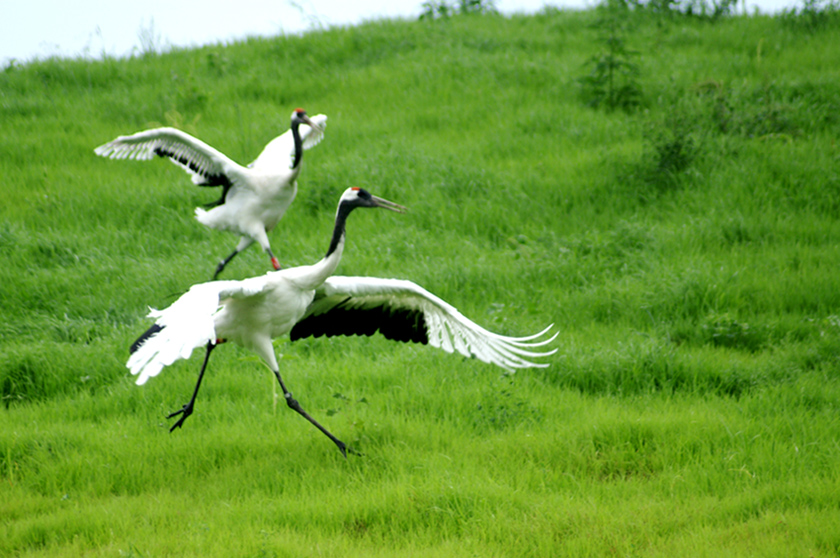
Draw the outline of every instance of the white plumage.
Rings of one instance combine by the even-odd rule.
[[[147,130],[128,136],[122,136],[93,150],[98,155],[114,159],[148,160],[156,156],[165,157],[188,172],[194,184],[206,187],[222,187],[222,195],[211,209],[195,208],[195,215],[198,221],[211,228],[233,232],[241,236],[235,250],[219,264],[214,274],[214,280],[232,258],[256,241],[268,255],[275,270],[280,268],[279,262],[272,252],[267,234],[277,225],[296,196],[297,190],[296,180],[300,172],[303,151],[316,145],[322,140],[327,118],[324,114],[309,118],[301,108],[292,112],[290,129],[267,144],[258,157],[247,167],[243,167],[206,143],[182,131],[169,127]]]
[[[149,313],[157,321],[134,345],[127,365],[140,385],[176,360],[189,357],[193,349],[205,345],[207,352],[192,401],[170,416],[183,415],[172,429],[179,427],[191,412],[210,352],[220,341],[232,341],[257,353],[275,374],[290,406],[305,417],[335,442],[344,455],[346,446],[305,413],[284,386],[271,342],[273,338],[288,334],[292,340],[311,336],[332,335],[370,335],[379,330],[387,339],[425,343],[449,352],[457,352],[508,369],[548,366],[527,359],[550,356],[557,349],[541,352],[533,350],[551,343],[556,336],[544,339],[551,326],[532,336],[512,337],[495,334],[477,325],[443,300],[410,281],[393,279],[331,276],[340,260],[344,244],[346,218],[355,207],[381,207],[401,212],[405,209],[355,187],[343,193],[339,203],[332,240],[326,256],[314,265],[285,269],[241,281],[220,281],[195,285],[168,308]]]
[[[407,280],[364,277],[332,276],[316,289],[314,298],[303,317],[298,320],[290,332],[290,338],[294,340],[310,336],[357,335],[370,335],[378,331],[388,339],[423,343],[450,353],[456,352],[509,370],[531,367],[545,367],[549,364],[529,362],[526,358],[547,356],[555,352],[536,352],[529,350],[549,343],[555,338],[533,341],[545,336],[551,326],[534,335],[526,337],[508,337],[488,331],[464,316],[454,307],[417,284]]]

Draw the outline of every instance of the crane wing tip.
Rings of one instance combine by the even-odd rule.
[[[103,157],[108,157],[111,153],[111,149],[110,144],[105,144],[95,148],[93,151],[96,155]]]

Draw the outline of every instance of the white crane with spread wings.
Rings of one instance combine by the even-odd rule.
[[[222,187],[222,194],[218,201],[208,204],[208,208],[195,208],[195,214],[198,221],[211,228],[233,232],[242,237],[233,252],[218,264],[213,276],[214,280],[228,263],[239,253],[256,241],[269,256],[274,269],[280,269],[279,261],[272,252],[267,234],[277,225],[296,196],[297,190],[296,180],[300,172],[303,151],[317,145],[322,139],[327,117],[321,114],[310,118],[302,108],[292,112],[290,130],[268,143],[255,161],[245,168],[219,151],[191,135],[171,127],[157,128],[118,138],[95,149],[97,155],[114,159],[148,160],[156,156],[166,157],[190,173],[194,184],[205,187]]]
[[[284,269],[240,281],[216,281],[195,285],[166,309],[149,313],[156,321],[132,346],[127,366],[141,385],[176,360],[189,358],[195,348],[206,347],[206,354],[191,400],[166,418],[180,417],[170,430],[180,427],[193,410],[196,397],[212,350],[221,342],[232,341],[256,353],[275,374],[289,406],[308,420],[332,440],[346,457],[346,446],[303,410],[282,381],[271,339],[288,334],[292,340],[311,336],[334,335],[370,335],[378,331],[390,340],[423,343],[451,352],[456,352],[508,369],[549,366],[528,359],[546,357],[556,352],[535,350],[552,342],[556,335],[545,338],[551,327],[528,337],[511,337],[495,334],[474,323],[449,304],[411,281],[379,278],[332,276],[344,251],[346,219],[352,210],[359,207],[382,208],[403,212],[405,208],[377,197],[360,188],[350,188],[344,192],[339,202],[330,246],[324,258],[313,265]]]

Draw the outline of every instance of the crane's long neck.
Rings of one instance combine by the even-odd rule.
[[[355,208],[352,206],[340,204],[337,210],[334,228],[330,244],[324,259],[328,259],[336,256],[339,260],[343,251],[346,234],[346,222],[350,212]]]
[[[314,289],[318,287],[334,273],[340,262],[345,242],[346,232],[345,227],[347,218],[354,207],[342,204],[340,204],[336,215],[335,224],[331,241],[327,252],[323,259],[312,266],[312,272],[307,278],[308,283],[304,288]]]
[[[303,151],[302,140],[299,131],[300,122],[294,121],[291,127],[294,143],[294,158],[292,168],[294,169],[298,169],[302,158]]]

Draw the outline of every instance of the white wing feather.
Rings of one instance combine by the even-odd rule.
[[[294,141],[292,131],[288,130],[268,143],[256,159],[248,167],[258,170],[281,168],[288,169],[290,160],[294,155]],[[315,129],[305,124],[301,124],[298,129],[303,143],[303,149],[307,150],[317,145],[323,138],[327,119],[326,115],[320,114],[310,118],[320,129]]]
[[[157,156],[157,151],[162,150],[170,160],[192,175],[192,181],[197,184],[202,184],[205,177],[223,175],[239,165],[225,155],[209,145],[185,132],[174,128],[166,127],[139,132],[128,136],[121,136],[110,142],[98,147],[93,151],[98,155],[113,159],[149,160]]]
[[[196,348],[205,346],[209,342],[216,342],[214,316],[221,308],[220,302],[226,298],[237,298],[251,296],[262,291],[267,283],[267,275],[239,281],[216,281],[195,285],[171,305],[163,310],[150,309],[148,316],[156,319],[155,323],[162,328],[143,342],[130,357],[126,365],[133,375],[139,375],[136,383],[141,386],[151,377],[158,375],[163,368],[181,359],[188,359]]]
[[[305,124],[301,124],[299,131],[303,144],[303,149],[307,150],[319,144],[323,137],[327,119],[326,115],[321,114],[311,117],[310,120],[319,128],[315,129]]]
[[[370,307],[386,305],[394,309],[410,309],[422,311],[426,325],[429,345],[451,353],[455,352],[509,369],[533,367],[545,367],[549,364],[532,362],[526,359],[544,357],[554,354],[558,349],[542,352],[532,350],[550,344],[556,338],[557,333],[547,339],[539,340],[549,332],[551,325],[535,335],[523,337],[509,337],[488,331],[464,316],[454,307],[415,283],[405,280],[362,277],[332,276],[318,290],[318,295],[333,302],[319,305],[318,297],[307,314],[329,312],[325,304],[334,305],[338,302],[351,307]]]

